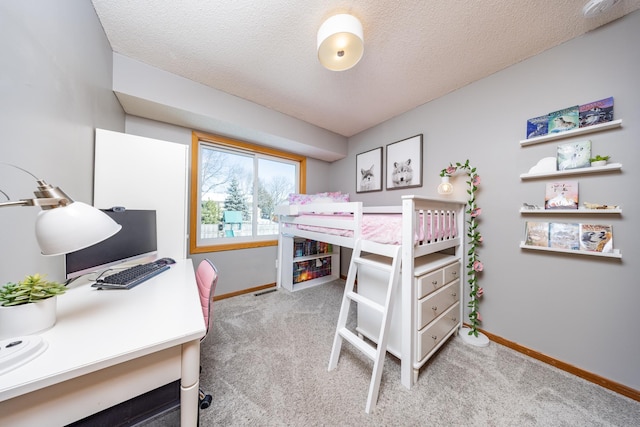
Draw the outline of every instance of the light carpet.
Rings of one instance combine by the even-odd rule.
[[[218,301],[213,306],[213,326],[201,349],[201,386],[213,394],[213,405],[201,411],[200,426],[626,426],[640,426],[640,403],[591,383],[493,342],[484,349],[464,344],[458,336],[451,339],[431,361],[421,369],[418,381],[410,391],[400,384],[400,362],[387,354],[377,406],[371,415],[364,412],[373,364],[348,343],[344,343],[337,369],[328,373],[327,368],[345,281],[338,280],[328,284],[292,293],[282,290],[261,295],[248,294]],[[148,427],[179,426],[179,409],[143,424]],[[352,310],[349,323],[353,329],[356,312]]]

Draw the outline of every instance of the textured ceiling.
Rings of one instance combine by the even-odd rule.
[[[640,0],[620,0],[609,10],[594,18],[584,18],[581,10],[588,0],[329,0],[319,1],[297,0],[244,0],[222,1],[185,0],[91,0],[114,52],[253,102],[348,137],[607,23],[640,8]],[[360,19],[364,28],[365,52],[359,64],[347,71],[335,72],[323,68],[317,60],[316,43],[317,30],[324,20],[337,13],[351,13]]]

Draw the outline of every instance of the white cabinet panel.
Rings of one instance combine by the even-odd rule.
[[[94,188],[94,206],[102,209],[120,206],[130,209],[155,209],[157,213],[158,253],[159,257],[171,257],[175,259],[185,259],[187,254],[187,220],[188,146],[181,144],[99,129],[96,130]]]

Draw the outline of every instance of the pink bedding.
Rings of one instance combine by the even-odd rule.
[[[364,214],[362,220],[361,238],[387,244],[401,244],[402,238],[402,214]],[[441,216],[436,213],[428,212],[420,216],[420,223],[414,236],[415,242],[420,242],[456,237],[455,221],[437,221]],[[352,230],[308,225],[297,225],[296,227],[300,229],[322,233],[347,237],[351,237],[353,234]],[[332,219],[338,220],[352,220],[352,215],[331,215]],[[424,221],[424,217],[426,217],[426,227],[423,227]],[[450,218],[446,214],[444,218]],[[434,220],[432,228],[432,219]]]

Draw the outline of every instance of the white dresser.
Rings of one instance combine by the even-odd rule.
[[[410,333],[402,333],[402,287],[398,286],[394,301],[390,332],[388,338],[387,351],[402,360],[402,336],[410,336],[414,343],[411,347],[416,350],[409,356],[414,375],[414,383],[417,379],[419,370],[424,364],[446,341],[450,337],[455,334],[461,325],[462,314],[460,299],[462,293],[461,262],[458,256],[435,253],[415,259],[412,284],[415,296],[412,309],[415,315],[409,325]],[[362,266],[358,273],[358,293],[381,303],[384,299],[388,277],[376,270]],[[357,321],[357,332],[375,342],[380,328],[381,314],[358,304]],[[369,255],[365,257],[383,261],[383,257]],[[402,270],[401,275],[406,273]]]

